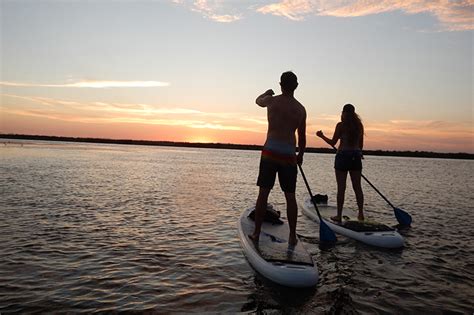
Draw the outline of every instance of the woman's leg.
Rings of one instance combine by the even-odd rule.
[[[339,170],[335,170],[337,185],[337,216],[332,218],[337,221],[341,221],[344,202],[347,176],[347,171],[343,171]]]
[[[364,197],[361,185],[361,171],[359,170],[354,170],[350,171],[352,186],[354,190],[357,202],[359,212],[358,215],[358,219],[360,220],[364,220],[363,206],[364,204]]]

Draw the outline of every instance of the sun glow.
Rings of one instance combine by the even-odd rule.
[[[185,140],[187,141],[185,142],[198,143],[212,143],[216,142],[215,140],[208,136],[200,135],[193,135],[195,136],[191,136]]]

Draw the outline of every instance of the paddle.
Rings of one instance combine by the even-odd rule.
[[[315,200],[308,183],[302,168],[300,164],[298,164],[301,174],[304,180],[306,186],[311,198],[312,203],[313,203],[320,221],[320,231],[319,229],[320,241],[322,243],[335,243],[337,240],[335,233],[331,230],[329,226],[326,224],[321,216]]]
[[[392,208],[393,208],[395,216],[400,225],[405,226],[410,226],[412,221],[412,217],[405,211],[401,209],[394,206],[377,188],[362,174],[361,173],[362,178],[383,198]],[[330,145],[334,148],[333,149],[337,151],[336,147],[334,145]]]

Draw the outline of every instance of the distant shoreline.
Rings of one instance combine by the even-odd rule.
[[[66,142],[95,143],[134,145],[163,146],[178,147],[205,148],[225,149],[246,150],[261,150],[263,146],[259,145],[229,144],[223,143],[201,143],[183,142],[163,141],[141,140],[117,139],[89,138],[56,136],[34,135],[12,134],[0,134],[0,138],[4,139],[25,140],[59,141]],[[373,150],[364,150],[364,155],[385,156],[412,157],[440,158],[447,159],[463,159],[474,160],[474,154],[466,153],[443,153],[424,151],[395,151]],[[334,150],[329,148],[307,148],[305,152],[314,153],[327,153],[334,154]]]

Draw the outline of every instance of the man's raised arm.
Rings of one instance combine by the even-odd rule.
[[[270,103],[274,94],[274,92],[271,88],[264,93],[257,97],[256,102],[256,104],[260,106],[261,107],[267,107]]]

